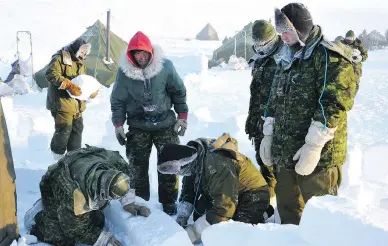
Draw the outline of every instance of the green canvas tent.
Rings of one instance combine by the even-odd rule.
[[[217,32],[209,23],[196,35],[196,39],[201,40],[219,40]]]
[[[106,65],[103,61],[105,57],[106,53],[106,37],[107,31],[105,26],[98,19],[92,26],[88,27],[86,31],[80,37],[92,45],[91,51],[86,60],[87,74],[92,76],[96,78],[100,83],[107,87],[114,82],[116,78],[116,74],[118,67],[118,63],[122,52],[126,49],[128,44],[123,40],[112,32],[110,32],[110,50],[109,55],[113,62],[113,63]],[[41,88],[45,88],[48,86],[48,82],[45,77],[46,70],[48,65],[47,65],[35,74],[35,78],[37,85]]]
[[[252,48],[253,43],[252,38],[252,27],[253,23],[251,22],[245,26],[242,30],[237,33],[232,37],[224,40],[222,46],[217,49],[213,52],[213,60],[217,61],[222,58],[227,63],[231,55],[235,55],[238,57],[242,57],[248,60],[254,55]]]

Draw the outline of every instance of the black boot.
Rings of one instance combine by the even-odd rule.
[[[175,215],[176,213],[176,204],[174,203],[171,203],[167,204],[162,204],[163,208],[163,210],[166,214],[171,215]]]

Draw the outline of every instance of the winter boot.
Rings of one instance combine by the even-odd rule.
[[[174,203],[170,203],[166,204],[162,204],[163,208],[163,210],[166,214],[171,215],[175,215],[176,213],[176,204]]]

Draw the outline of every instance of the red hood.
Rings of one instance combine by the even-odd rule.
[[[136,66],[136,65],[135,61],[130,52],[130,51],[137,50],[141,50],[149,52],[151,55],[150,62],[152,61],[153,57],[153,50],[151,42],[149,38],[144,34],[140,31],[138,31],[132,38],[129,42],[127,50],[127,57],[130,62],[134,65]]]

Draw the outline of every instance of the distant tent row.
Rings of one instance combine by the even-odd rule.
[[[92,45],[91,51],[86,60],[87,74],[92,76],[96,78],[100,83],[107,87],[115,81],[116,77],[116,73],[119,65],[118,64],[120,57],[122,53],[126,48],[128,44],[114,33],[110,31],[110,58],[113,62],[109,64],[104,62],[106,51],[106,37],[107,31],[105,25],[98,20],[93,25],[88,27],[86,32],[79,36]],[[41,88],[45,88],[48,86],[48,82],[45,77],[45,73],[47,69],[48,65],[47,65],[35,74],[36,84]],[[63,47],[59,47],[59,49]]]
[[[217,32],[209,23],[196,35],[196,39],[201,40],[213,40],[217,41],[219,40]]]
[[[243,57],[249,60],[254,54],[252,47],[253,42],[251,32],[252,34],[252,27],[253,23],[251,22],[240,31],[234,36],[230,38],[225,38],[223,41],[222,46],[217,49],[213,52],[213,60],[217,61],[222,58],[224,61],[228,61],[231,55],[235,55],[238,57]],[[235,53],[236,50],[236,55]]]

